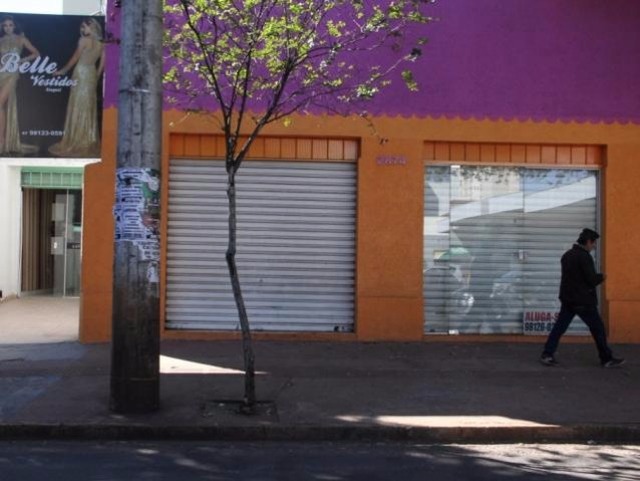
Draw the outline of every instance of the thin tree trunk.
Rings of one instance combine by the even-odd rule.
[[[241,412],[252,415],[255,411],[256,398],[255,389],[255,380],[254,355],[252,345],[250,328],[248,316],[242,294],[236,262],[237,226],[235,173],[232,166],[228,174],[228,188],[227,192],[229,205],[228,246],[226,254],[226,259],[228,267],[235,301],[238,312],[242,333],[243,348],[245,372],[245,387],[244,400]]]

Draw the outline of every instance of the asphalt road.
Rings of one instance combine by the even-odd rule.
[[[496,481],[550,480],[559,481],[582,480],[608,480],[625,481],[640,480],[640,446],[552,445],[452,445],[441,446],[412,444],[322,443],[120,442],[59,442],[22,441],[18,442],[0,442],[0,481],[107,481],[134,480],[289,481],[368,481],[385,480],[412,481],[416,480],[453,481],[469,480]]]

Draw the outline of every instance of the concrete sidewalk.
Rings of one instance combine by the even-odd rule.
[[[15,299],[11,299],[0,302],[0,346],[11,344],[32,344],[70,342],[78,341],[79,321],[79,298],[66,298],[40,295],[34,295]]]
[[[640,345],[615,346],[615,354],[627,358],[626,367],[608,370],[600,367],[592,344],[562,344],[558,357],[563,367],[547,368],[538,364],[539,344],[453,343],[381,343],[255,342],[258,397],[263,403],[257,416],[236,415],[233,401],[242,399],[243,380],[240,342],[169,342],[162,343],[161,409],[155,414],[140,416],[117,416],[108,411],[110,346],[72,343],[21,345],[0,344],[0,439],[35,437],[121,439],[132,438],[342,440],[414,440],[438,442],[640,442]]]

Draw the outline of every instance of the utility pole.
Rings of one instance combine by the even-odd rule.
[[[121,35],[120,52],[116,178],[114,262],[110,409],[118,413],[148,413],[159,409],[159,366],[160,344],[159,305],[159,272],[160,170],[162,111],[162,0],[121,0]]]

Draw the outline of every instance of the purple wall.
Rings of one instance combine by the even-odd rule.
[[[427,27],[428,42],[416,73],[421,92],[411,94],[403,87],[389,90],[367,107],[368,112],[396,116],[484,118],[499,119],[640,123],[640,0],[441,0],[433,9],[439,21]],[[117,98],[117,48],[110,44],[107,75],[106,106],[113,106]],[[117,18],[110,16],[111,31],[117,36]]]

